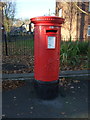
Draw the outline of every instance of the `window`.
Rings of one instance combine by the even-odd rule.
[[[87,35],[90,36],[90,24],[88,27],[88,31]]]
[[[60,9],[59,12],[59,17],[62,17],[62,9]]]

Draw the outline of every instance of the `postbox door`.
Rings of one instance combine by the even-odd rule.
[[[59,61],[60,53],[60,42],[58,34],[58,31],[59,33],[58,29],[49,29],[47,30],[46,28],[46,49],[45,56],[46,56],[45,60],[46,64],[43,65],[46,66],[44,70],[45,72],[45,76],[48,76],[48,79],[49,81],[53,79],[54,80],[58,79],[59,71],[59,67],[60,59]]]
[[[35,29],[35,51],[34,49],[35,62],[34,60],[35,65],[34,69],[35,73],[35,78],[36,80],[45,81],[53,81],[58,79],[59,71],[59,65],[60,59],[59,61],[60,53],[60,31],[59,27],[58,27],[54,29],[48,28],[51,26],[37,26],[36,25],[37,29]],[[39,28],[39,32],[38,30]]]

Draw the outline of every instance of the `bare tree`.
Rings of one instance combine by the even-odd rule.
[[[15,15],[16,5],[16,3],[11,1],[6,1],[6,4],[4,8],[4,25],[6,29],[7,32],[11,31],[10,30],[11,25],[12,26]]]
[[[80,8],[75,1],[74,3],[73,1],[75,7],[79,10],[77,11],[79,11],[85,14],[90,16],[90,12],[86,11],[84,11],[86,10],[82,8],[84,7]],[[86,6],[85,2],[82,2],[82,6]],[[89,4],[90,6],[90,2],[89,0]]]
[[[64,17],[66,22],[65,27],[69,32],[70,40],[73,32],[74,32],[73,27],[73,23],[75,20],[75,16],[77,13],[76,8],[74,6],[73,2],[66,2],[66,6],[67,6],[66,10],[64,12]]]
[[[90,6],[89,7],[90,3],[90,2],[78,2],[78,4],[74,2],[74,6],[77,8],[77,12],[81,15],[78,16],[80,23],[80,33],[78,34],[80,37],[80,41],[83,41],[83,39],[85,36],[84,37],[85,31],[85,26],[87,25],[88,25],[89,20],[90,16],[89,8]],[[88,20],[86,23],[85,20],[88,19]],[[88,27],[89,26],[87,26],[87,27]]]
[[[75,18],[75,14],[77,14],[77,20],[80,20],[76,23],[78,23],[77,26],[77,36],[81,37],[80,38],[80,41],[83,41],[84,36],[85,24],[86,24],[85,21],[86,17],[89,17],[90,19],[90,14],[89,9],[90,5],[90,1],[88,2],[76,2],[78,3],[74,2],[69,3],[70,8],[69,6],[68,11],[68,13],[66,10],[66,14],[68,15],[66,15],[68,18],[66,18],[66,21],[68,19],[69,23],[68,27],[69,29],[68,28],[69,32],[70,39],[71,37],[72,31],[72,27],[73,25],[72,26],[73,20],[75,20],[74,16]],[[79,24],[80,22],[80,26]]]
[[[67,31],[68,29],[69,36],[71,40],[71,36],[73,36],[73,33],[76,38],[77,37],[80,37],[81,39],[82,41],[84,36],[85,38],[85,29],[84,29],[87,24],[86,22],[85,24],[85,19],[86,21],[89,17],[90,20],[90,8],[87,7],[90,7],[90,1],[90,0],[89,1],[89,2],[74,2],[74,0],[63,0],[63,2],[61,3],[58,1],[62,1],[61,0],[57,0],[58,2],[56,2],[56,13],[57,17],[59,14],[59,10],[62,9],[62,14],[63,12],[62,17],[66,18],[65,19],[65,25],[63,26]],[[74,30],[77,30],[75,34],[74,33],[76,31]],[[76,28],[75,26],[76,24]]]

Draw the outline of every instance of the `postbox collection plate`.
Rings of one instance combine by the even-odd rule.
[[[55,44],[56,40],[55,42],[56,38],[55,36],[48,36],[48,49],[55,49]]]

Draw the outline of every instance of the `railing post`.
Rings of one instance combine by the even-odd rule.
[[[7,38],[6,34],[4,34],[5,44],[5,50],[6,56],[8,56],[8,52],[7,45]]]

